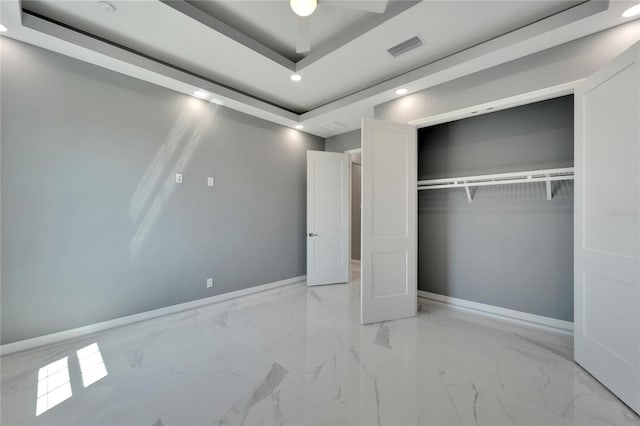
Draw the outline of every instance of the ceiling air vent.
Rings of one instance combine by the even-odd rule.
[[[335,121],[330,123],[326,123],[320,126],[321,129],[327,132],[333,132],[341,130],[347,127],[345,124]]]
[[[419,47],[425,45],[419,36],[415,36],[394,46],[388,49],[389,54],[395,58],[410,51]]]

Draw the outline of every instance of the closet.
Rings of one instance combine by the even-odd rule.
[[[539,158],[540,148],[523,155],[502,149],[434,149],[433,145],[418,143],[430,130],[419,131],[413,123],[403,124],[364,119],[362,125],[362,197],[361,320],[363,324],[412,316],[417,312],[418,285],[453,284],[452,288],[438,289],[467,298],[478,298],[488,304],[507,304],[517,311],[540,310],[540,315],[570,318],[571,314],[553,304],[559,299],[564,307],[573,297],[574,359],[636,412],[640,413],[640,44],[635,45],[586,79],[493,102],[452,113],[461,115],[486,110],[488,104],[505,108],[545,100],[549,102],[570,102],[571,98],[558,98],[573,93],[574,138],[573,165],[568,156],[553,157],[567,148]],[[551,282],[573,282],[573,294],[565,289],[544,288]],[[466,232],[476,232],[471,251],[465,247]],[[489,242],[497,237],[508,247],[491,246]],[[448,229],[455,233],[455,247],[445,246],[451,240]],[[551,115],[540,122],[538,129],[544,133],[544,122],[557,118]],[[482,147],[473,136],[480,131],[468,131],[475,147]],[[493,254],[500,251],[511,260],[507,263]],[[468,227],[456,231],[450,226],[461,224]],[[571,229],[569,221],[573,218],[573,238],[567,236]],[[542,258],[546,249],[558,251]],[[479,221],[483,213],[492,220]],[[432,274],[455,274],[439,278]],[[447,263],[451,255],[457,262]],[[432,262],[427,269],[420,264]]]
[[[421,296],[429,299],[460,304],[471,301],[490,312],[496,307],[524,313],[549,318],[545,323],[556,323],[558,328],[567,329],[573,321],[573,236],[574,114],[573,95],[561,97],[418,129],[417,155],[418,169],[418,288]]]

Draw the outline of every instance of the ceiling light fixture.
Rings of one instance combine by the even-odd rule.
[[[217,105],[222,105],[224,104],[223,101],[217,98],[213,98],[211,102]]]
[[[297,82],[301,81],[302,78],[301,75],[297,74],[292,74],[290,77],[291,80],[295,82]]]
[[[200,99],[206,99],[209,97],[209,93],[206,92],[202,90],[197,90],[193,92],[193,96]]]
[[[622,13],[622,17],[627,18],[633,17],[639,15],[640,13],[640,4],[637,4],[627,9]]]
[[[404,88],[399,88],[401,89],[398,89],[394,92],[398,95],[404,95],[408,93],[408,89]]]
[[[300,124],[299,124],[295,126],[296,129],[301,130],[305,127],[304,126]]]
[[[0,32],[6,32],[8,31],[7,27],[1,24],[0,25]]]
[[[312,14],[316,10],[317,6],[317,0],[290,0],[290,6],[294,13],[299,16],[306,17]]]

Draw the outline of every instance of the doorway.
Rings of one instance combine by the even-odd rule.
[[[344,151],[349,156],[350,190],[350,219],[351,223],[350,232],[350,273],[351,281],[359,278],[360,272],[361,250],[361,178],[362,174],[361,163],[361,148]]]

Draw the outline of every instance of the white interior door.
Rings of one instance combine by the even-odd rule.
[[[307,285],[318,285],[349,282],[350,262],[349,169],[349,158],[347,154],[315,151],[307,151]]]
[[[635,45],[588,79],[575,93],[575,300],[575,360],[635,411],[640,413],[640,293],[639,289],[640,267],[639,257],[640,229],[640,47]]]
[[[412,126],[374,120],[362,120],[362,208],[361,285],[361,323],[369,323],[415,316],[417,308],[417,229],[416,223],[417,209],[417,130]]]

